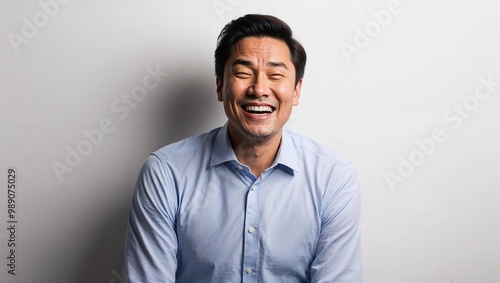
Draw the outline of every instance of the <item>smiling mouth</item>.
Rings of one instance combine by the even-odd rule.
[[[275,109],[273,107],[269,106],[260,106],[250,105],[246,105],[242,107],[244,111],[245,111],[252,114],[269,114],[273,112],[274,112]]]

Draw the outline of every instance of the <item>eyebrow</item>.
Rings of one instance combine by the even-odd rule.
[[[250,66],[248,67],[253,66],[253,63],[250,61],[242,59],[237,59],[232,63],[232,67],[236,66],[237,65]],[[273,61],[266,63],[267,66],[276,67],[282,67],[288,70],[288,67],[282,62],[271,62]]]
[[[267,65],[273,67],[282,67],[288,70],[288,67],[282,62],[268,62]]]

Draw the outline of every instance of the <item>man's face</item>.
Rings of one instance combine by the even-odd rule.
[[[238,144],[242,142],[263,142],[281,138],[282,128],[289,118],[293,107],[298,105],[299,101],[302,79],[295,86],[295,69],[290,57],[290,52],[287,45],[283,41],[268,37],[245,37],[235,45],[232,56],[225,63],[223,80],[217,77],[217,90],[218,100],[223,102],[225,112],[229,121],[229,130],[232,141]]]

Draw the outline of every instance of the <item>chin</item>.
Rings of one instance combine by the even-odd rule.
[[[255,129],[246,131],[248,138],[252,138],[256,140],[263,140],[267,139],[275,134],[275,131],[272,129],[265,128],[267,129]]]

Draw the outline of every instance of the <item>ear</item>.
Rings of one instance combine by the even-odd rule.
[[[221,78],[217,76],[216,79],[216,87],[217,97],[218,101],[222,102],[223,101],[222,90],[223,86],[223,82]]]
[[[302,78],[301,78],[296,85],[294,91],[293,102],[293,106],[297,106],[299,103],[300,93],[301,95]]]

